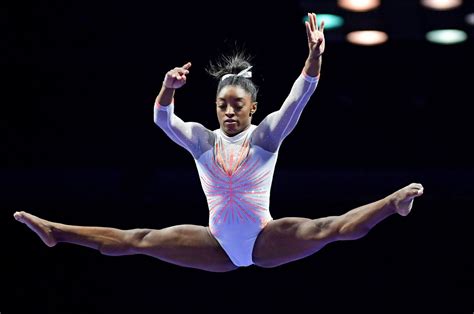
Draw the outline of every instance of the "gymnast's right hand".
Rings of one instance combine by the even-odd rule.
[[[186,76],[189,72],[189,68],[191,67],[191,63],[189,62],[187,63],[181,67],[177,67],[167,72],[164,79],[163,84],[166,88],[177,89],[183,86],[186,82]]]

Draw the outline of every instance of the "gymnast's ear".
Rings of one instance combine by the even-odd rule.
[[[252,105],[249,115],[250,116],[251,116],[256,112],[257,108],[257,102],[253,102]]]

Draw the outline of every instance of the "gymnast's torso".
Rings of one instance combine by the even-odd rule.
[[[267,151],[252,143],[252,134],[257,126],[251,124],[247,129],[232,137],[227,136],[221,129],[214,130],[214,147],[205,152],[195,160],[203,190],[207,199],[209,210],[209,226],[213,235],[220,238],[228,236],[235,236],[235,232],[243,235],[247,229],[252,234],[262,229],[272,218],[269,211],[270,193],[273,175],[278,154]]]

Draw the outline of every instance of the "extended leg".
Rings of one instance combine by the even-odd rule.
[[[383,199],[354,209],[341,216],[335,216],[312,220],[304,218],[285,218],[276,220],[269,223],[260,234],[256,241],[253,253],[253,260],[255,264],[264,267],[273,267],[306,257],[318,251],[329,243],[340,240],[354,240],[363,237],[372,228],[382,220],[395,213],[405,216],[410,212],[414,198],[423,194],[423,188],[421,184],[410,184]]]
[[[45,220],[25,212],[16,212],[14,215],[15,219],[25,224],[39,236],[45,244],[51,247],[60,242],[71,243],[99,250],[102,254],[116,256],[138,254],[145,254],[181,266],[219,272],[232,270],[236,268],[214,238],[210,235],[208,228],[194,225],[181,225],[158,230],[144,229],[121,230],[113,228],[76,226],[57,223]]]

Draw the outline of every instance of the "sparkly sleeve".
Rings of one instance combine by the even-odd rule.
[[[289,94],[279,110],[268,115],[258,126],[254,133],[252,141],[256,145],[273,152],[277,151],[284,138],[294,129],[300,117],[302,112],[316,88],[319,80],[319,76],[315,77],[308,76],[303,72],[295,81]]]
[[[167,134],[170,139],[190,152],[195,158],[200,155],[202,151],[201,142],[207,142],[207,137],[210,132],[201,124],[193,122],[185,122],[180,118],[174,114],[174,104],[163,106],[155,102],[154,113],[154,122]]]

